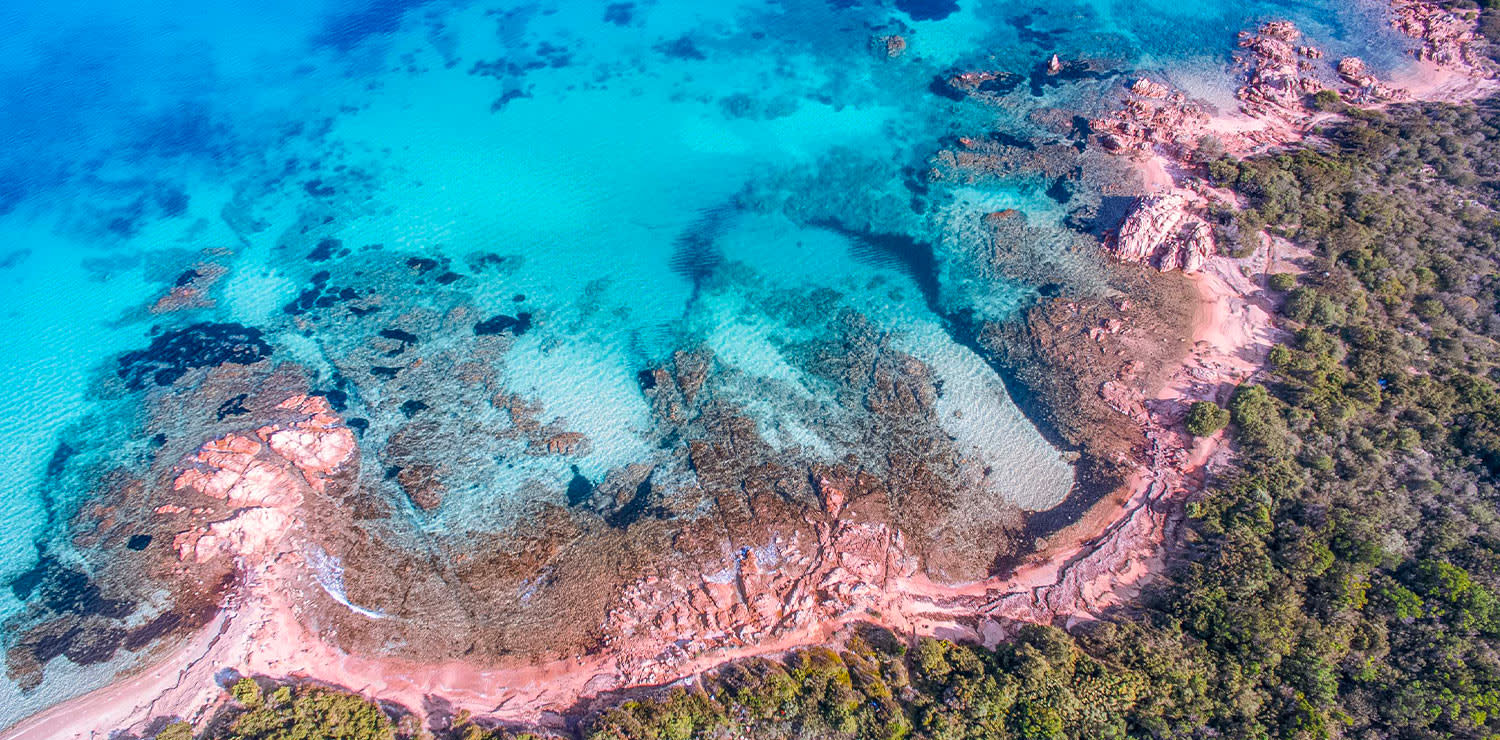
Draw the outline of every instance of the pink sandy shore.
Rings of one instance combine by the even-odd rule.
[[[131,726],[155,716],[170,715],[172,706],[189,703],[208,705],[216,700],[219,690],[213,680],[213,665],[198,658],[213,652],[235,623],[233,612],[225,610],[176,652],[135,675],[55,706],[15,724],[0,735],[8,740],[47,740],[58,738],[107,738],[115,730]]]
[[[1412,99],[1422,101],[1460,103],[1481,98],[1500,89],[1500,80],[1487,76],[1475,74],[1473,70],[1444,66],[1425,60],[1418,60],[1409,70],[1392,78],[1392,83],[1407,91]]]

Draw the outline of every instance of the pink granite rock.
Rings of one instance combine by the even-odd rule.
[[[352,433],[331,410],[323,396],[298,396],[286,399],[276,410],[289,413],[291,418],[258,428],[256,434],[264,444],[244,434],[233,433],[205,443],[195,455],[186,460],[173,485],[178,489],[190,489],[222,501],[232,511],[228,517],[179,533],[173,544],[182,559],[204,562],[222,553],[245,557],[264,553],[292,527],[307,490],[323,491],[325,477],[339,470],[352,457],[357,446]],[[178,513],[164,508],[159,514]]]
[[[1430,0],[1392,0],[1392,24],[1403,33],[1422,42],[1421,47],[1415,52],[1418,58],[1449,67],[1482,65],[1486,62],[1478,48],[1480,37],[1477,27],[1477,11],[1451,11]]]
[[[1180,192],[1162,195],[1151,195],[1138,198],[1116,233],[1106,245],[1118,259],[1149,265],[1164,271],[1179,270],[1189,273],[1198,271],[1215,250],[1212,227],[1194,212],[1194,203]]]

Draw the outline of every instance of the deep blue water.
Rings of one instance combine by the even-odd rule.
[[[1028,300],[1035,286],[980,276],[970,263],[983,214],[1014,207],[1042,227],[1064,223],[1068,200],[1028,173],[975,185],[920,185],[929,157],[954,136],[1002,134],[1022,140],[1042,133],[1033,114],[1048,108],[1088,111],[1109,105],[1104,92],[1142,72],[1164,77],[1208,101],[1228,106],[1234,85],[1227,68],[1237,30],[1289,16],[1332,55],[1358,53],[1384,71],[1402,65],[1402,42],[1383,26],[1376,3],[1276,2],[843,0],[478,3],[412,0],[148,4],[85,0],[73,4],[7,3],[0,18],[0,320],[0,580],[32,567],[40,541],[57,536],[89,487],[58,473],[73,458],[109,462],[117,449],[59,447],[130,426],[118,402],[102,406],[98,390],[122,353],[148,346],[154,332],[209,320],[262,328],[281,356],[320,369],[359,340],[336,325],[303,330],[291,310],[324,263],[379,248],[467,266],[454,288],[423,293],[419,308],[439,315],[460,299],[489,315],[528,316],[496,382],[588,434],[592,449],[575,460],[535,459],[454,495],[433,527],[487,527],[486,512],[536,479],[564,486],[655,455],[641,433],[651,423],[637,373],[688,342],[704,344],[744,377],[738,401],[753,412],[767,440],[837,457],[847,442],[822,432],[827,399],[783,354],[811,337],[790,316],[785,296],[825,286],[933,368],[944,384],[945,430],[986,466],[994,492],[1034,509],[1053,505],[1066,491],[1072,472],[1009,402],[995,373],[946,333],[938,310],[960,308],[998,319]],[[1019,86],[1000,107],[933,94],[932,79],[949,70],[983,68],[1030,75],[1053,53],[1109,71],[1105,79]],[[206,261],[227,269],[200,307],[152,314],[152,303]],[[0,685],[0,725],[47,702]],[[894,61],[872,51],[872,38],[897,32],[910,44]],[[45,696],[83,690],[102,678],[97,670]],[[24,607],[10,592],[0,592],[0,619]],[[504,269],[475,268],[475,255],[489,255]]]

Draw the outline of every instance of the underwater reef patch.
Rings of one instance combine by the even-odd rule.
[[[700,49],[690,37],[685,35],[673,40],[664,42],[654,46],[655,50],[672,59],[694,61],[702,61],[707,59],[707,55]]]
[[[604,17],[604,22],[619,26],[626,26],[633,20],[635,7],[634,3],[611,3],[606,7]]]
[[[156,336],[146,349],[129,352],[119,358],[116,374],[130,390],[141,390],[151,383],[160,386],[169,386],[192,369],[212,367],[227,363],[249,365],[271,355],[273,349],[262,337],[262,330],[233,323],[208,323],[204,322]]]
[[[532,320],[532,314],[525,312],[519,312],[516,316],[498,315],[481,321],[475,324],[474,329],[475,336],[488,336],[500,334],[509,331],[515,336],[520,336],[531,328]]]
[[[347,257],[351,252],[339,239],[331,238],[323,238],[318,243],[308,254],[306,258],[309,262],[321,262],[336,258]]]
[[[359,297],[359,293],[353,289],[348,287],[340,288],[329,284],[330,274],[326,269],[314,274],[311,278],[311,287],[302,291],[296,299],[283,307],[283,312],[289,315],[301,315],[314,308],[329,308],[340,302],[350,301]]]
[[[941,20],[958,11],[959,6],[956,0],[898,0],[895,4],[897,9],[908,15],[913,21]]]

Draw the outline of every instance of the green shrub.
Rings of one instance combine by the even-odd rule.
[[[1339,94],[1333,90],[1321,90],[1312,96],[1311,105],[1316,110],[1324,112],[1339,112],[1345,109],[1345,105]]]
[[[1269,287],[1273,290],[1284,293],[1292,290],[1297,287],[1297,276],[1293,273],[1286,273],[1285,272],[1271,274],[1268,279]]]
[[[1189,433],[1197,437],[1206,437],[1218,432],[1228,425],[1231,416],[1229,411],[1210,401],[1196,401],[1191,404],[1186,419],[1186,426]]]
[[[262,690],[256,681],[248,676],[240,679],[231,687],[230,692],[235,701],[246,707],[253,708],[260,707],[263,703],[264,699]]]
[[[358,695],[316,687],[305,686],[294,689],[290,701],[282,706],[269,706],[264,703],[257,685],[253,696],[247,687],[256,685],[248,677],[236,683],[232,690],[237,700],[248,708],[220,726],[211,737],[217,740],[374,740],[395,740],[393,723],[378,706]],[[253,699],[255,704],[247,703],[241,696]]]
[[[193,729],[190,723],[183,721],[179,721],[170,724],[163,728],[156,736],[156,740],[193,740]]]

